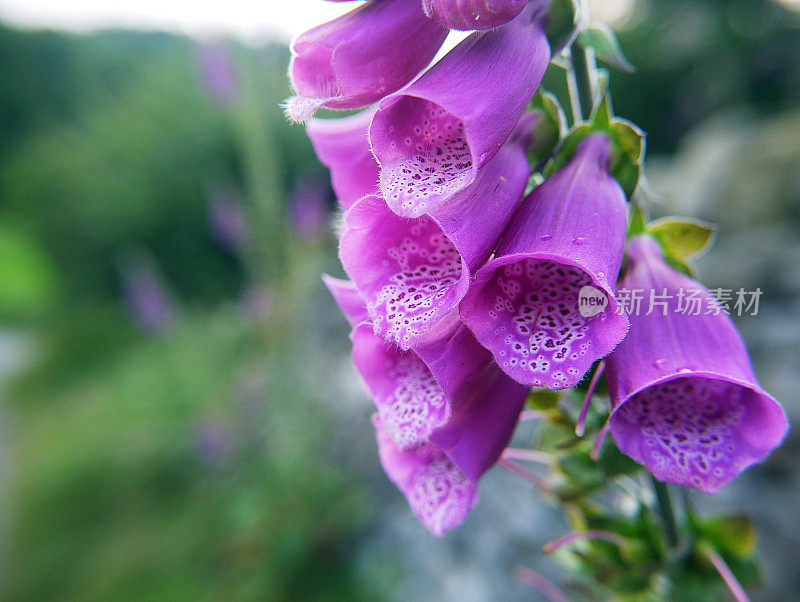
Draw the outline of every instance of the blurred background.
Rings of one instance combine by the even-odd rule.
[[[370,420],[371,406],[350,363],[346,324],[320,283],[321,272],[343,276],[336,257],[335,200],[301,126],[289,126],[277,105],[287,95],[288,37],[350,8],[317,0],[253,3],[237,0],[212,8],[171,0],[112,3],[20,0],[0,2],[0,599],[470,600],[531,599],[532,593],[511,577],[519,562],[557,580],[561,570],[538,552],[541,544],[567,529],[559,513],[512,476],[495,469],[481,483],[481,501],[463,526],[438,541],[419,525],[379,467]],[[593,2],[595,16],[610,23],[638,72],[611,75],[615,110],[648,131],[647,173],[656,199],[649,208],[654,216],[685,213],[719,224],[717,244],[697,265],[708,286],[763,291],[758,315],[737,317],[763,385],[784,403],[794,424],[800,424],[800,4],[797,0],[611,0]],[[701,508],[750,511],[759,529],[764,575],[754,600],[787,600],[800,598],[798,499],[800,495],[800,436],[793,430],[780,450],[716,496],[692,496]],[[563,92],[563,75],[555,69],[544,85]]]

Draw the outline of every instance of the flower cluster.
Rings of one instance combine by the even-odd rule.
[[[548,2],[541,0],[370,0],[335,20],[304,33],[293,42],[290,75],[296,95],[285,104],[289,118],[306,121],[319,107],[365,110],[341,119],[309,119],[306,130],[321,161],[330,169],[333,187],[344,213],[340,237],[340,258],[350,281],[326,277],[324,281],[352,326],[353,359],[377,408],[374,420],[381,462],[420,520],[436,535],[459,524],[477,500],[477,482],[507,446],[531,387],[563,390],[575,387],[596,362],[604,357],[611,402],[610,431],[619,448],[661,479],[713,492],[777,445],[788,427],[781,406],[758,386],[741,340],[724,311],[692,316],[676,311],[629,315],[618,307],[617,282],[626,252],[628,208],[626,193],[612,173],[618,144],[610,130],[585,130],[575,144],[561,144],[562,160],[533,180],[529,163],[545,113],[530,104],[552,56],[545,30]],[[705,308],[717,303],[705,288],[669,267],[654,237],[646,233],[630,239],[621,290],[671,291],[666,303],[673,303],[678,290],[695,289]],[[426,70],[450,29],[476,30]],[[582,311],[579,300],[589,290],[597,304],[596,311]]]

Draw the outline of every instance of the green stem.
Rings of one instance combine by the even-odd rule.
[[[570,73],[570,94],[572,102],[573,119],[575,123],[579,121],[588,119],[595,103],[597,74],[593,51],[576,43],[572,47],[570,53],[571,68]]]
[[[668,543],[671,548],[676,547],[678,542],[678,535],[677,524],[674,511],[667,484],[650,475],[650,477],[657,502],[658,510],[663,522]]]
[[[249,241],[246,258],[252,276],[258,281],[274,283],[284,276],[287,257],[286,241],[279,174],[281,170],[274,129],[268,121],[263,107],[277,105],[279,97],[266,88],[260,74],[263,67],[250,53],[240,48],[237,63],[241,87],[238,104],[233,109],[234,132],[242,158],[243,177],[249,200],[248,207],[254,233],[253,240]]]

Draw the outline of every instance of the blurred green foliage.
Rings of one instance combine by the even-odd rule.
[[[18,350],[28,367],[2,384],[4,419],[11,461],[3,496],[5,564],[0,595],[3,599],[347,599],[371,589],[354,570],[346,552],[358,527],[369,515],[358,479],[330,459],[331,428],[317,402],[322,384],[297,371],[297,358],[308,354],[294,312],[311,307],[323,257],[332,255],[330,240],[298,241],[285,223],[286,200],[293,186],[320,173],[302,128],[290,128],[276,107],[286,94],[284,47],[252,49],[226,41],[240,94],[234,104],[221,104],[205,89],[197,44],[177,36],[116,31],[81,36],[0,28],[0,317],[6,329],[31,333],[32,346]],[[209,227],[209,197],[218,186],[238,190],[251,227],[269,221],[259,232],[278,269],[253,259],[261,249],[230,250],[216,241]],[[142,255],[157,273],[170,318],[154,332],[137,328],[126,286],[126,269]],[[260,308],[247,296],[255,290],[266,292]]]
[[[363,519],[363,498],[357,488],[347,487],[346,475],[326,461],[326,427],[322,421],[307,418],[308,408],[297,402],[309,394],[307,383],[278,376],[291,369],[289,357],[263,353],[263,344],[241,317],[225,308],[211,314],[185,317],[168,338],[132,342],[124,352],[90,375],[51,383],[40,370],[15,383],[10,407],[16,459],[10,481],[13,553],[5,582],[5,597],[15,599],[184,599],[188,598],[283,599],[324,593],[327,599],[343,597],[356,585],[343,560],[343,542]]]
[[[634,12],[618,35],[622,50],[637,70],[631,73],[615,70],[609,82],[616,114],[634,122],[647,133],[648,153],[673,153],[687,132],[711,116],[733,109],[746,108],[758,116],[770,115],[800,107],[800,17],[770,0],[638,0],[633,4]],[[566,99],[566,85],[562,74],[553,69],[545,77],[544,86]]]
[[[0,370],[0,446],[4,459],[1,599],[378,599],[384,596],[353,567],[351,552],[370,509],[359,477],[333,461],[329,445],[337,438],[317,400],[326,387],[308,346],[325,346],[326,318],[314,314],[320,271],[335,264],[333,240],[300,241],[286,226],[286,200],[296,184],[325,177],[301,128],[288,126],[276,105],[286,96],[287,49],[281,45],[252,48],[228,41],[239,96],[226,105],[213,98],[204,85],[195,41],[167,34],[112,31],[81,35],[0,28],[0,343],[8,331],[30,335],[31,345],[18,350],[25,367],[11,378]],[[689,130],[714,113],[745,107],[754,114],[778,114],[800,105],[800,19],[767,0],[642,1],[643,17],[618,35],[625,54],[639,69],[633,74],[615,73],[610,84],[616,112],[646,129],[649,153],[672,152]],[[125,267],[144,255],[161,282],[173,318],[156,333],[138,327],[125,290]],[[224,248],[209,232],[208,209],[210,191],[219,185],[237,190],[254,236],[239,252]],[[606,448],[599,464],[589,463],[586,448],[560,467],[574,495],[628,469],[628,460]],[[563,73],[551,68],[544,85],[564,97]],[[259,316],[247,294],[262,289],[269,293]],[[713,541],[713,525],[696,524],[698,541]],[[395,583],[400,579],[396,565],[381,558]],[[715,579],[712,567],[697,566],[701,579]],[[536,406],[550,411],[554,399],[540,398]],[[621,575],[635,586],[642,574]],[[346,345],[343,323],[336,339]]]

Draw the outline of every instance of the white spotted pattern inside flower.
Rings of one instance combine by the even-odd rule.
[[[487,313],[488,326],[491,330],[491,349],[503,369],[513,376],[525,375],[524,382],[531,385],[562,389],[577,381],[585,370],[580,370],[571,364],[586,355],[589,346],[585,339],[591,321],[605,319],[604,313],[590,318],[582,316],[578,308],[578,293],[581,288],[592,283],[591,278],[580,269],[548,260],[528,259],[499,267],[485,289],[485,295],[494,302]]]
[[[381,188],[390,206],[398,200],[403,210],[416,210],[417,215],[429,209],[429,201],[450,196],[470,183],[472,176],[472,159],[462,122],[435,104],[414,99],[413,112],[414,127],[390,143],[393,153],[399,153],[398,159],[385,166],[381,174]],[[394,126],[390,126],[390,132],[394,133]]]
[[[737,457],[738,429],[746,413],[746,406],[742,399],[746,389],[731,383],[700,377],[685,377],[647,388],[627,401],[618,411],[619,418],[641,431],[643,460],[658,477],[698,487],[711,483],[722,483],[738,473],[741,467]]]
[[[455,526],[461,522],[474,503],[475,497],[475,486],[442,452],[420,467],[414,475],[407,497],[413,511],[435,534],[439,535],[446,530]]]
[[[390,274],[395,267],[397,271],[386,278],[387,282],[372,299],[368,299],[367,308],[372,319],[376,333],[406,349],[457,304],[455,286],[462,276],[462,259],[455,247],[430,218],[424,216],[417,219],[399,245],[388,249],[384,264]]]
[[[391,371],[391,377],[395,379],[397,386],[391,395],[380,404],[379,411],[381,422],[385,430],[400,450],[408,450],[428,441],[433,430],[447,423],[450,409],[443,391],[426,365],[413,352],[408,352],[396,364]]]

